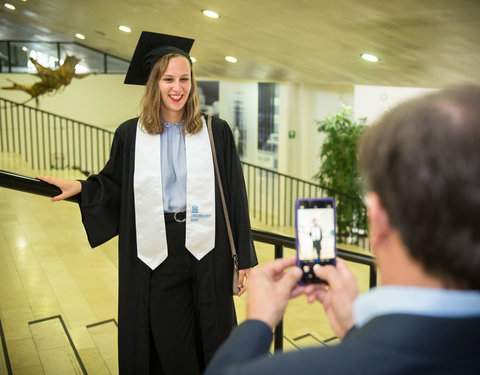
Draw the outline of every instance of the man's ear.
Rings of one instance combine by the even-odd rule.
[[[371,192],[367,194],[367,210],[369,226],[370,240],[371,245],[373,249],[381,247],[389,237],[391,234],[391,228],[389,219],[388,215],[381,202],[379,196],[375,193]]]

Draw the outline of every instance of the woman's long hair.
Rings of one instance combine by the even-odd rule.
[[[164,132],[164,127],[161,116],[161,97],[159,85],[159,81],[166,69],[171,58],[180,56],[183,57],[182,55],[172,53],[162,56],[155,64],[149,76],[144,94],[140,104],[141,108],[140,120],[144,128],[148,134],[160,134]],[[184,122],[183,129],[184,134],[194,134],[200,130],[203,124],[200,109],[198,91],[196,82],[194,78],[193,70],[191,70],[191,89],[185,105],[183,118]]]

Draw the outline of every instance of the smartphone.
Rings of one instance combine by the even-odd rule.
[[[303,274],[300,284],[319,283],[325,283],[325,281],[316,277],[313,271],[313,267],[317,264],[321,266],[328,265],[336,265],[336,210],[334,198],[302,198],[296,200],[295,207],[296,250],[297,258],[297,266],[302,269]]]

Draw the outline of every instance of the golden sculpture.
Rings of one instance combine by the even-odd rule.
[[[30,98],[21,104],[26,103],[35,98],[36,106],[39,104],[39,96],[43,95],[47,93],[54,92],[68,85],[73,78],[83,78],[93,73],[75,74],[75,66],[82,60],[74,56],[67,55],[62,65],[55,69],[46,68],[40,64],[34,59],[30,57],[30,61],[34,64],[38,74],[33,74],[42,80],[31,85],[22,85],[9,80],[14,85],[7,87],[2,87],[2,89],[17,90],[23,91],[30,95]]]

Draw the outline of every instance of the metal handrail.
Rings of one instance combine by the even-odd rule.
[[[295,221],[295,200],[299,198],[312,197],[331,197],[335,199],[337,209],[336,214],[337,224],[336,228],[337,242],[353,244],[368,250],[369,246],[364,219],[366,215],[366,207],[361,199],[317,184],[311,181],[302,179],[242,161],[242,165],[249,204],[252,217],[265,224],[279,227],[286,226],[293,226]],[[352,210],[357,213],[352,217]]]
[[[262,242],[274,245],[279,246],[295,249],[295,238],[293,237],[260,230],[254,229],[252,230],[255,241]],[[343,259],[349,261],[373,267],[375,266],[375,261],[373,256],[361,253],[340,248],[337,248],[337,255]],[[370,288],[371,287],[376,285],[376,280],[373,280],[373,283],[370,284]]]
[[[29,193],[51,197],[60,194],[60,189],[55,186],[31,177],[2,170],[0,170],[0,187],[4,187]],[[275,250],[275,259],[283,258],[284,248],[295,248],[295,237],[278,234],[256,229],[252,229],[253,239],[255,241],[274,245]],[[370,277],[369,284],[370,288],[376,285],[377,281],[377,277],[374,258],[372,256],[343,249],[337,247],[337,255],[345,260],[369,266],[370,268]],[[275,328],[274,348],[275,352],[283,350],[283,320]],[[77,200],[75,196],[66,199],[75,203]]]
[[[51,197],[61,194],[61,190],[56,186],[37,179],[36,178],[7,171],[0,170],[0,187],[3,187],[33,194]],[[75,195],[71,197],[66,199],[68,201],[77,202]]]
[[[33,169],[77,169],[87,172],[99,171],[107,162],[113,137],[112,131],[84,123],[62,116],[51,113],[23,104],[0,98],[0,150],[19,153],[30,164]]]

